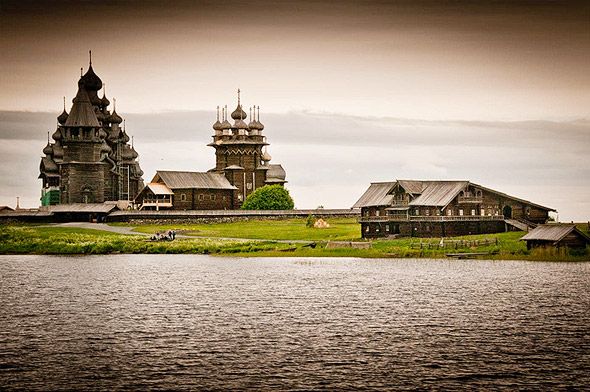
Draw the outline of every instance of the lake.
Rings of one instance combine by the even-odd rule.
[[[299,258],[224,258],[188,255],[116,255],[71,257],[37,256],[0,256],[0,389],[129,389],[274,389],[287,390],[396,389],[539,389],[586,388],[590,383],[590,263],[558,263],[554,262]]]

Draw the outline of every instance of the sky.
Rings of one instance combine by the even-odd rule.
[[[81,69],[88,67],[88,49],[93,52],[93,68],[106,85],[107,97],[117,97],[117,112],[126,118],[128,133],[133,134],[146,181],[159,169],[206,171],[214,165],[213,149],[205,146],[211,139],[216,105],[236,106],[236,89],[241,88],[244,106],[259,105],[273,161],[286,167],[288,186],[299,208],[327,207],[350,208],[371,182],[399,179],[465,179],[557,209],[561,220],[590,220],[590,203],[590,3],[561,1],[382,1],[306,1],[290,2],[246,1],[176,2],[146,1],[51,1],[0,1],[0,204],[14,205],[17,195],[26,208],[39,205],[40,182],[37,178],[40,154],[66,96],[69,111]]]

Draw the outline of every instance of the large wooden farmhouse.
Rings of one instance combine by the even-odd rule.
[[[94,73],[91,60],[87,72],[78,80],[78,90],[69,113],[66,110],[64,97],[64,110],[57,118],[58,125],[52,136],[54,143],[49,141],[43,150],[45,156],[41,158],[39,177],[42,181],[41,204],[45,206],[60,204],[81,203],[102,203],[106,201],[133,200],[143,186],[142,171],[137,160],[138,156],[122,124],[123,120],[117,113],[114,106],[111,113],[109,109],[110,102],[106,97],[104,91],[102,97],[97,96],[103,85],[101,79]]]
[[[500,232],[507,230],[507,225],[523,229],[538,223],[545,223],[549,218],[548,213],[555,210],[467,181],[434,181],[398,180],[397,181],[372,183],[353,207],[362,209],[360,221],[363,238],[384,237],[392,235],[430,237],[439,237]]]
[[[231,113],[233,124],[227,120],[227,105],[221,109],[221,117],[218,106],[217,120],[212,126],[214,131],[213,140],[208,146],[215,148],[216,166],[207,172],[180,172],[158,171],[151,182],[140,193],[135,200],[140,209],[169,209],[180,210],[203,209],[239,209],[247,196],[262,186],[286,183],[286,172],[280,164],[270,164],[271,157],[267,150],[268,143],[263,133],[264,126],[260,121],[259,107],[250,107],[250,123],[244,121],[247,117],[240,100],[240,90],[238,90],[238,101],[236,109]]]

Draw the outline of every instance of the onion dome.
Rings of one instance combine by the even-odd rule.
[[[43,157],[41,160],[40,169],[41,173],[45,174],[50,173],[58,173],[59,169],[55,161],[53,160],[49,157]]]
[[[127,135],[125,131],[123,131],[121,136],[122,138],[122,142],[124,143],[128,143],[130,140],[129,136]]]
[[[232,119],[237,120],[242,120],[246,118],[247,116],[245,112],[244,112],[240,103],[237,107],[231,114]]]
[[[231,123],[226,119],[227,120],[225,120],[221,123],[221,127],[223,127],[220,129],[231,129],[232,127]]]
[[[264,154],[263,152],[261,159],[263,160],[261,161],[267,162],[271,160],[272,158],[270,154],[268,153],[266,149],[265,148]]]
[[[107,119],[107,115],[105,115],[102,111],[98,110],[95,112],[97,119],[101,122],[105,122]]]
[[[62,139],[62,135],[60,130],[59,128],[53,133],[52,138],[56,141],[58,141]]]
[[[138,154],[136,150],[135,150],[133,146],[131,147],[132,157],[133,159],[137,159],[139,155]]]
[[[262,131],[264,129],[264,125],[259,121],[255,121],[257,122],[258,130]]]
[[[58,141],[53,147],[53,158],[61,160],[63,158],[64,154],[63,147],[60,146]]]
[[[43,152],[44,154],[48,156],[53,154],[53,149],[49,142],[48,142],[46,146],[44,147]]]
[[[102,82],[100,78],[96,75],[92,67],[91,62],[86,73],[81,77],[80,81],[87,90],[92,91],[99,91],[102,87]]]
[[[236,120],[233,127],[232,128],[244,129],[248,129],[248,126],[243,120],[239,119],[237,120]]]
[[[101,97],[100,99],[96,93],[96,92],[90,92],[89,94],[90,100],[93,105],[96,106],[101,106],[102,102]]]
[[[110,146],[105,142],[107,141],[103,141],[102,145],[101,146],[100,151],[101,155],[103,153],[109,154],[112,150]]]
[[[101,99],[101,106],[105,108],[109,106],[110,104],[110,102],[106,96],[104,92],[103,93],[103,97]]]
[[[214,126],[212,126],[214,130],[218,131],[223,130],[223,128],[222,123],[218,120],[212,125]]]
[[[127,145],[125,145],[122,150],[121,153],[121,157],[125,160],[133,160],[134,158],[132,149]]]
[[[57,117],[59,124],[64,125],[67,120],[68,116],[68,114],[64,107],[64,109],[61,114]]]
[[[120,124],[123,120],[116,112],[116,110],[113,110],[113,113],[109,116],[108,121],[113,124]]]

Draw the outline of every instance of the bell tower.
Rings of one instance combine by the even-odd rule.
[[[248,116],[243,109],[241,101],[241,92],[238,88],[237,93],[237,107],[231,114],[233,124],[228,121],[227,117],[228,113],[227,106],[221,108],[221,118],[219,105],[217,109],[217,120],[213,125],[214,134],[212,143],[207,144],[216,149],[216,167],[210,171],[224,174],[228,181],[237,188],[234,197],[234,205],[240,206],[248,195],[258,188],[265,185],[269,168],[268,160],[264,159],[270,156],[265,151],[267,145],[266,138],[263,134],[264,125],[259,120],[259,107],[254,106],[249,108],[250,120],[249,124],[245,122]]]

